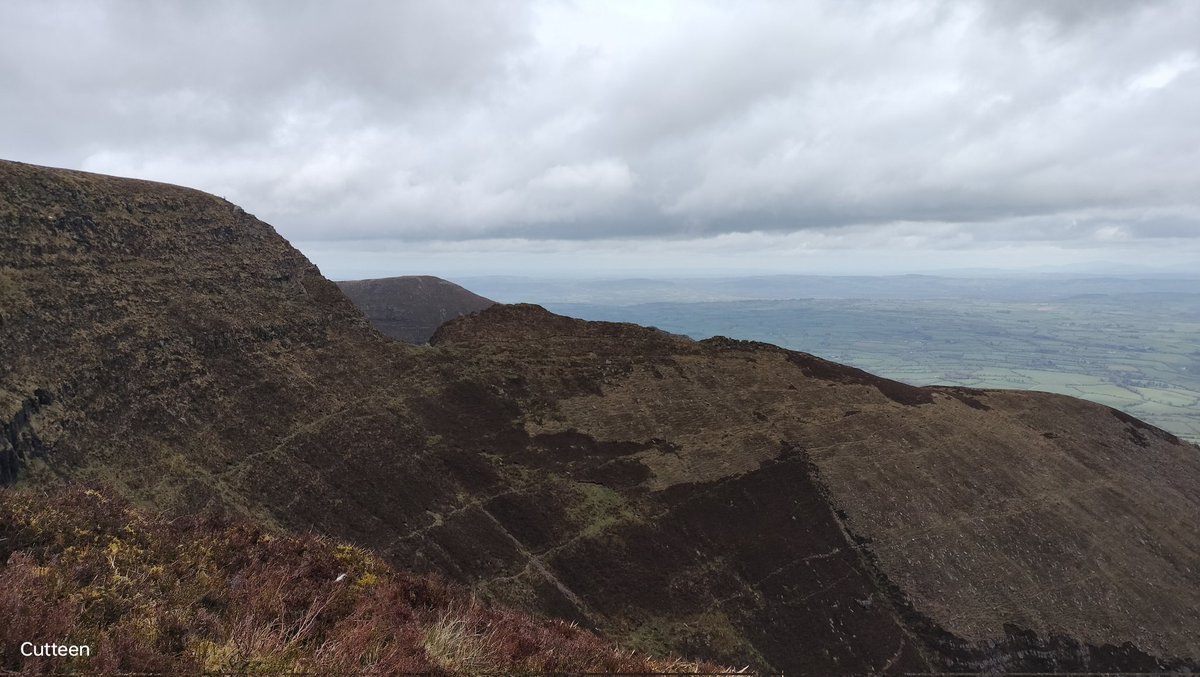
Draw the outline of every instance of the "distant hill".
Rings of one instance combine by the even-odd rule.
[[[339,288],[367,317],[375,329],[388,336],[413,344],[425,344],[440,325],[451,319],[487,308],[496,303],[447,280],[431,276],[400,276],[386,278],[336,282]]]
[[[1152,672],[1200,666],[1200,449],[1131,416],[1071,397],[1034,392],[915,387],[773,345],[720,338],[696,341],[632,324],[581,321],[528,305],[498,305],[450,320],[421,349],[380,335],[339,289],[268,225],[215,196],[175,186],[0,161],[0,491],[24,492],[92,480],[157,516],[229,511],[275,535],[286,560],[291,535],[314,533],[368,550],[395,570],[442,576],[487,602],[576,623],[627,648],[811,676],[938,672]],[[173,658],[189,651],[171,608],[226,620],[242,599],[196,594],[165,578],[163,593],[129,581],[187,574],[173,553],[116,524],[92,533],[37,496],[9,503],[25,528],[0,534],[0,556],[33,533],[50,539],[0,558],[0,592],[17,612],[0,613],[0,660],[15,656],[2,634],[26,606],[23,591],[54,593],[34,577],[67,575],[100,597],[68,597],[96,628],[111,628],[127,617],[137,637],[156,638]],[[200,581],[251,580],[269,546],[193,553]],[[53,534],[112,551],[74,566],[81,551]],[[313,551],[326,581],[338,549]],[[187,603],[169,607],[161,597],[177,592]]]

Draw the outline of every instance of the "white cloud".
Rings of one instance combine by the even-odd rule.
[[[1163,62],[1157,64],[1136,76],[1130,84],[1130,88],[1136,90],[1146,90],[1161,89],[1173,83],[1177,78],[1200,65],[1195,54],[1190,52],[1185,52]]]

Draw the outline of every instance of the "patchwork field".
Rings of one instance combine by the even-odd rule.
[[[653,303],[624,306],[574,303],[546,304],[553,311],[587,319],[631,321],[698,338],[719,335],[770,342],[848,364],[912,384],[939,384],[1048,391],[1072,395],[1115,407],[1193,441],[1200,441],[1200,294],[1158,293],[1150,294],[1090,294],[1047,302],[983,300],[896,300],[832,299],[673,303]]]

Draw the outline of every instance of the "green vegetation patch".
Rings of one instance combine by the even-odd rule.
[[[586,537],[594,537],[603,533],[617,525],[639,522],[642,518],[619,492],[597,483],[580,482],[575,484],[575,490],[579,498],[578,502],[571,506],[568,510],[569,517],[578,527],[580,535]]]
[[[763,665],[769,664],[742,635],[727,615],[720,611],[708,611],[677,618],[650,616],[643,619],[625,636],[628,644],[637,650],[653,653],[663,653],[671,645],[702,648],[708,655],[750,657]]]

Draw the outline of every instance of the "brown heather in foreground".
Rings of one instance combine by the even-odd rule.
[[[147,514],[94,488],[74,488],[48,493],[20,490],[0,490],[0,673],[78,670],[147,672],[173,674],[202,672],[356,674],[392,675],[400,672],[461,673],[715,671],[713,666],[658,660],[624,651],[575,626],[485,607],[439,579],[401,574],[363,550],[316,536],[276,536],[250,525],[214,515],[169,520]],[[22,658],[18,647],[23,642],[89,644],[93,653],[90,659]]]

